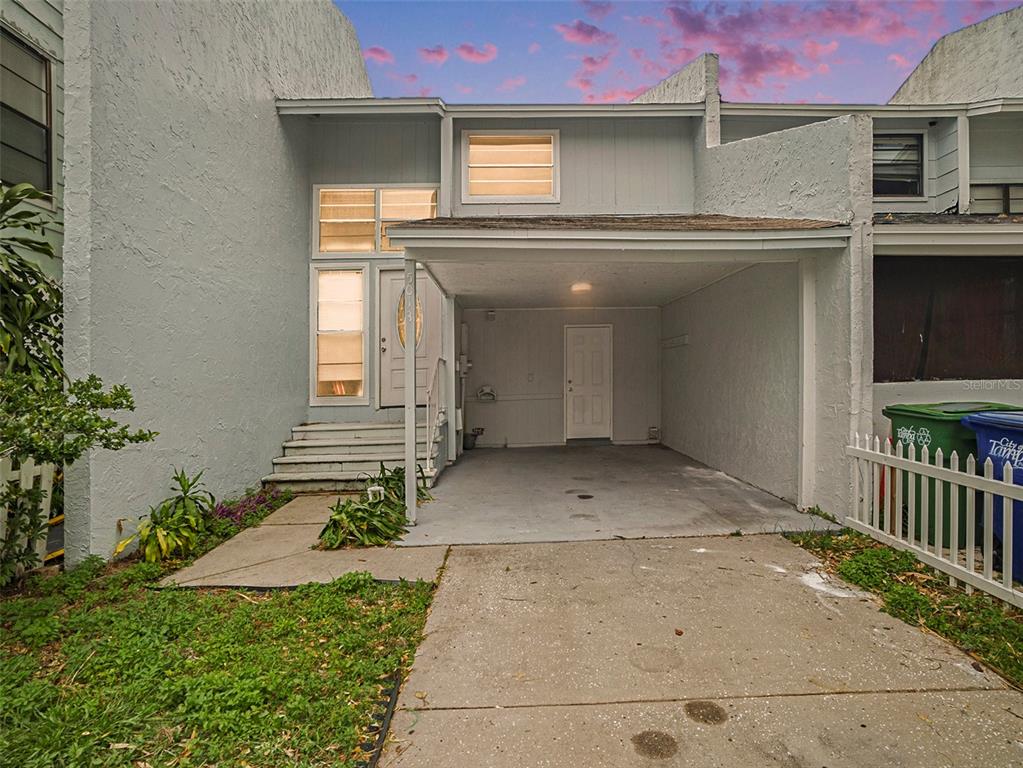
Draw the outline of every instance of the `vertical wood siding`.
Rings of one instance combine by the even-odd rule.
[[[345,184],[440,183],[439,145],[441,128],[435,117],[422,119],[395,119],[384,121],[353,119],[321,119],[312,122],[310,127],[309,160],[311,184]]]
[[[993,182],[991,183],[1023,182],[1023,115],[1017,114],[988,115],[970,118],[970,133],[971,183]]]
[[[504,120],[457,120],[454,126],[454,214],[460,216],[612,213],[689,213],[693,211],[692,121],[684,118],[587,118],[583,119],[534,119],[511,122]],[[463,130],[507,130],[512,133],[516,129],[558,129],[560,133],[560,202],[536,204],[461,203],[461,138]]]

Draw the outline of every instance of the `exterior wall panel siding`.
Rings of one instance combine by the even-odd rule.
[[[313,184],[351,184],[440,183],[439,143],[440,126],[436,118],[380,121],[332,119],[319,119],[310,125],[310,175]]]

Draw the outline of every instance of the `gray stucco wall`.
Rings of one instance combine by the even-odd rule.
[[[852,231],[848,248],[812,257],[815,276],[815,419],[814,502],[840,516],[846,511],[851,491],[851,476],[843,448],[853,431],[869,429],[871,420],[872,344],[871,118],[863,115],[851,115],[709,148],[696,140],[696,212],[825,219],[848,223]],[[749,464],[760,459],[756,455],[743,457]]]
[[[683,68],[671,74],[632,100],[632,103],[697,103],[704,102],[708,95],[716,95],[717,90],[719,58],[717,54],[705,53],[693,60]]]
[[[670,447],[789,500],[797,499],[799,398],[799,304],[798,265],[789,263],[754,265],[661,308],[661,337],[667,341],[686,335],[688,344],[667,344],[661,351],[662,441]]]
[[[942,37],[889,100],[891,104],[952,103],[972,102],[999,97],[1023,97],[1023,7],[1018,7]]]
[[[267,472],[290,428],[305,419],[307,405],[309,192],[304,133],[277,117],[274,98],[369,96],[370,90],[353,28],[328,0],[281,3],[261,1],[194,3],[74,2],[66,14],[67,99],[66,364],[72,377],[96,372],[108,383],[124,382],[134,390],[138,408],[130,423],[161,432],[154,444],[114,453],[97,450],[70,468],[67,484],[66,556],[71,564],[91,553],[108,556],[119,535],[118,520],[131,532],[139,515],[167,494],[171,466],[207,469],[205,481],[218,496],[236,495]]]

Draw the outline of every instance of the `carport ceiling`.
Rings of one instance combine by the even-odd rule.
[[[430,271],[449,295],[454,295],[463,308],[518,308],[595,306],[608,307],[661,306],[749,266],[745,263],[715,261],[676,263],[646,262],[622,263],[618,262],[524,263],[507,262],[489,263],[439,262],[429,264]],[[577,283],[589,283],[593,289],[584,293],[572,293],[571,286]]]

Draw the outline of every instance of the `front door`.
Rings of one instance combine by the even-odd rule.
[[[612,434],[612,327],[608,325],[593,326],[565,326],[565,440],[583,438],[610,438]]]
[[[379,271],[378,318],[380,366],[379,385],[379,407],[400,406],[404,404],[404,376],[406,339],[403,330],[399,332],[404,311],[404,272],[398,268]],[[417,404],[425,405],[429,379],[440,353],[442,297],[440,291],[424,271],[417,275],[416,348]]]

